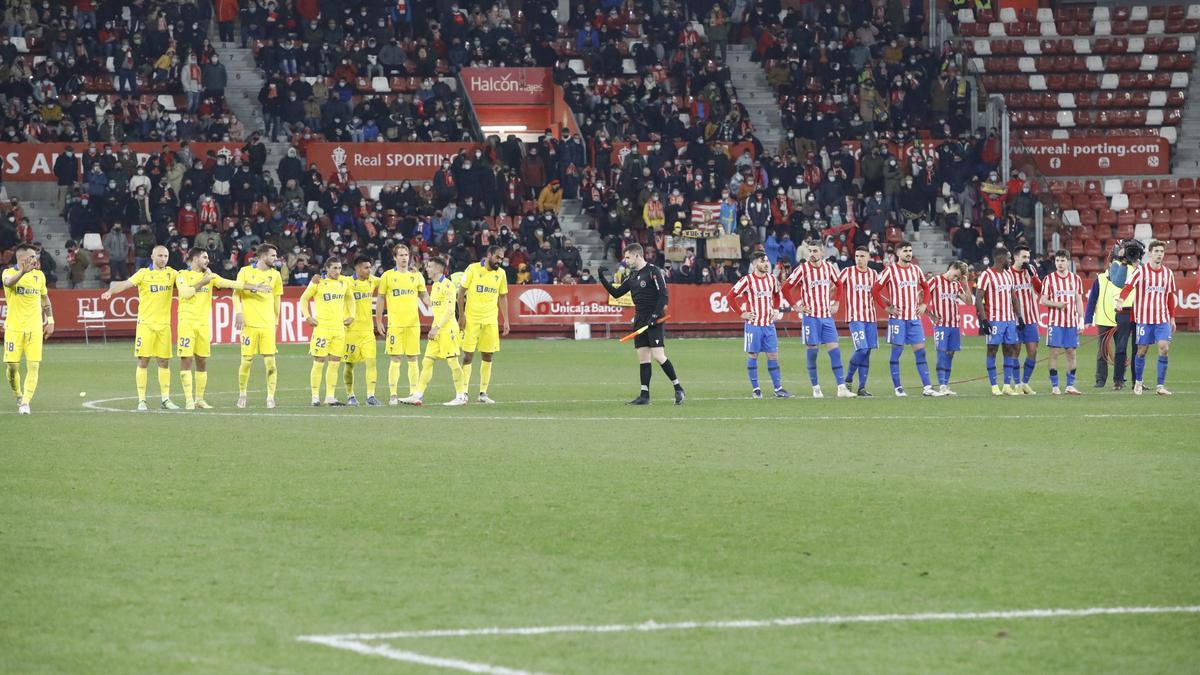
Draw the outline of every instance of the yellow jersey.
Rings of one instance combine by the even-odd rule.
[[[427,289],[424,277],[417,271],[401,271],[393,269],[385,272],[380,278],[378,289],[379,294],[385,298],[389,326],[395,328],[416,326],[420,324],[419,295]]]
[[[138,289],[139,295],[138,324],[161,326],[169,326],[171,322],[171,302],[178,272],[172,268],[155,269],[149,267],[140,269],[127,280]]]
[[[498,306],[499,296],[507,293],[507,281],[505,271],[500,268],[490,271],[486,269],[482,263],[474,263],[466,269],[461,284],[465,291],[465,318],[468,323],[498,324]]]
[[[7,316],[5,322],[5,330],[15,333],[40,331],[43,323],[43,316],[41,306],[41,298],[48,294],[45,276],[41,269],[28,271],[13,287],[5,286],[4,291],[7,307]],[[2,277],[5,283],[20,273],[18,269],[11,268],[4,270]]]
[[[458,327],[456,319],[457,288],[453,281],[444,276],[430,287],[430,308],[433,315],[433,325],[442,325],[440,332],[458,332]]]
[[[205,272],[198,272],[188,269],[178,273],[176,284],[179,290],[178,297],[178,321],[179,325],[190,324],[206,324],[210,321],[212,302],[212,293],[215,288],[230,288],[239,289],[244,287],[244,283],[227,280],[217,275],[197,291],[194,286],[203,278]]]
[[[318,323],[316,330],[330,330],[345,329],[344,320],[351,315],[354,306],[350,278],[341,275],[335,280],[322,275],[311,282],[304,295],[311,297],[315,308],[315,317]],[[307,298],[302,297],[301,306],[307,311]]]
[[[271,288],[270,292],[264,293],[243,289],[237,291],[236,295],[241,302],[245,325],[250,328],[275,328],[277,321],[275,302],[283,293],[283,280],[277,269],[260,270],[255,266],[245,266],[238,271],[237,280],[245,285],[265,285]]]
[[[355,305],[355,320],[347,329],[348,332],[363,333],[373,333],[374,295],[380,283],[380,277],[371,275],[365,280],[358,279],[356,276],[351,278],[350,284],[352,292],[352,298]]]

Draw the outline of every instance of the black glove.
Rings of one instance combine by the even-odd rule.
[[[598,269],[598,276],[603,276],[608,274],[609,270],[610,269],[604,266],[600,266]]]
[[[1018,319],[1016,323],[1016,327],[1018,331],[1024,331],[1026,327],[1026,322],[1022,319]]]
[[[986,336],[990,335],[992,326],[990,321],[985,319],[979,319],[979,330],[981,335]]]

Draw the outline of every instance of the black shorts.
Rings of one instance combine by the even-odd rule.
[[[664,346],[664,327],[661,323],[652,326],[645,331],[635,337],[634,342],[635,347],[641,348],[642,347],[652,348]]]

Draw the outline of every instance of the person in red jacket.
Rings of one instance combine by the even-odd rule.
[[[189,240],[194,239],[198,232],[199,224],[199,214],[191,203],[187,203],[178,211],[176,222],[176,226],[180,235],[188,238]]]

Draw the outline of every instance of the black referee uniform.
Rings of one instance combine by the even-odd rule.
[[[646,263],[638,270],[633,272],[617,286],[613,286],[601,270],[598,279],[614,299],[631,293],[635,308],[634,329],[649,326],[646,330],[635,337],[634,344],[638,349],[664,349],[664,326],[658,321],[664,316],[669,297],[666,280],[661,270],[652,264]],[[650,360],[653,355],[648,350],[644,355],[639,351],[641,389],[638,397],[628,402],[632,405],[644,405],[649,403],[649,388],[652,372]],[[676,405],[682,404],[685,396],[672,363],[664,354],[660,365],[674,387]]]

